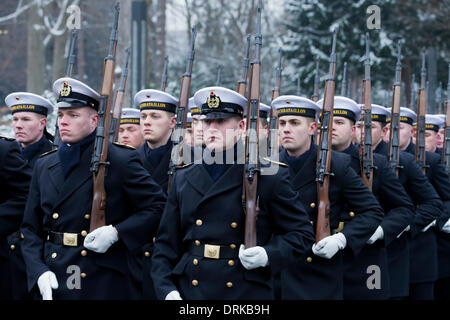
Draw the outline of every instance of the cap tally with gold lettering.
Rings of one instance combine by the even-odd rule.
[[[444,119],[439,115],[426,114],[425,117],[425,130],[432,130],[436,132],[438,132],[440,128],[442,128],[444,125]]]
[[[53,106],[50,101],[38,95],[32,93],[24,92],[16,92],[9,94],[5,99],[5,103],[11,110],[12,115],[17,112],[32,112],[46,116],[53,111]]]
[[[134,103],[141,111],[146,110],[159,110],[173,113],[177,113],[176,112],[178,101],[175,97],[165,92],[159,90],[151,89],[145,89],[140,91],[135,95],[134,99]]]
[[[372,104],[371,107],[371,117],[372,121],[376,121],[385,124],[390,117],[391,113],[389,109],[382,106],[376,104]],[[364,119],[364,114],[363,110],[364,104],[359,104],[359,106],[361,110],[361,116],[360,120],[363,121]]]
[[[201,119],[220,119],[234,117],[236,116],[243,117],[245,108],[247,104],[247,100],[245,97],[234,91],[223,87],[219,87],[209,87],[198,90],[194,96],[194,101],[197,106],[201,106]]]
[[[186,121],[186,128],[192,128],[192,114],[190,112],[187,114]]]
[[[343,117],[351,120],[355,122],[359,121],[361,113],[361,110],[358,105],[355,101],[349,98],[341,96],[335,96],[334,99],[333,115],[339,117]],[[317,102],[317,103],[322,110],[323,108],[323,104],[324,100],[322,99]]]
[[[404,107],[400,107],[400,111],[399,120],[401,122],[406,123],[412,126],[416,123],[417,119],[417,114],[412,110],[408,108]],[[391,121],[391,117],[387,119],[387,123]]]
[[[277,112],[278,117],[291,115],[294,116],[301,116],[305,117],[316,118],[320,112],[320,108],[317,103],[309,99],[303,97],[292,95],[284,95],[278,97],[272,101],[271,105]]]
[[[134,108],[123,108],[121,113],[120,124],[134,124],[139,125],[140,123],[140,111]]]
[[[189,102],[188,106],[191,116],[194,115],[200,115],[201,113],[201,106],[197,106],[195,102],[194,97],[190,97],[188,102]]]
[[[90,107],[98,111],[99,107],[100,99],[100,95],[94,90],[87,85],[80,81],[69,77],[65,77],[57,80],[53,83],[53,90],[54,94],[58,96],[57,101],[57,108],[71,108]]]

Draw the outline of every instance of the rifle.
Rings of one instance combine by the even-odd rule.
[[[313,94],[311,98],[314,102],[317,102],[319,99],[319,85],[320,81],[319,72],[319,58],[317,55],[316,60],[316,65],[314,83],[314,89]],[[333,94],[334,96],[334,91]]]
[[[66,69],[66,77],[71,77],[73,73],[74,66],[76,61],[75,47],[77,39],[78,33],[78,29],[73,29],[71,34],[71,38],[70,43]],[[58,147],[60,143],[60,136],[59,132],[58,121],[56,121],[55,128],[55,132],[54,136],[53,145],[54,147]]]
[[[278,119],[275,112],[273,108],[271,108],[270,113],[269,133],[268,142],[268,157],[270,157],[277,152],[277,147],[278,143],[277,138],[277,129],[278,125],[277,121]],[[280,92],[282,77],[282,51],[279,47],[278,54],[278,64],[275,70],[275,82],[274,87],[272,91],[272,101],[280,96]]]
[[[244,188],[243,188],[246,214],[245,223],[244,246],[248,248],[256,246],[257,241],[256,222],[258,212],[257,193],[258,177],[260,169],[259,164],[258,146],[259,128],[258,124],[260,96],[260,78],[261,56],[262,39],[261,28],[261,18],[262,4],[260,0],[258,4],[257,13],[257,24],[255,38],[255,60],[251,62],[250,85],[247,113],[247,132],[245,144],[245,167],[243,180]]]
[[[123,67],[118,89],[116,90],[114,100],[114,105],[112,109],[112,113],[110,135],[110,139],[112,143],[118,141],[118,136],[120,124],[121,113],[123,105],[122,105],[125,92],[126,84],[128,73],[128,64],[130,53],[131,48],[130,47],[125,50],[126,54]]]
[[[399,175],[399,170],[401,167],[399,164],[399,156],[400,152],[399,147],[399,135],[400,113],[401,91],[401,72],[402,68],[401,59],[401,46],[399,41],[397,44],[397,60],[395,74],[395,78],[393,86],[392,104],[391,115],[390,131],[389,146],[389,167],[394,170],[397,176]]]
[[[409,107],[410,109],[414,109],[415,101],[415,94],[414,90],[415,84],[414,86],[415,80],[415,76],[413,73],[411,83],[411,88],[410,103]]]
[[[195,53],[195,41],[197,32],[195,26],[192,30],[192,34],[190,42],[190,51],[187,59],[186,70],[182,77],[181,82],[180,97],[176,112],[176,123],[173,135],[173,141],[172,154],[169,163],[169,168],[168,173],[169,177],[168,184],[168,188],[167,192],[169,192],[173,176],[176,170],[176,166],[179,164],[179,160],[182,155],[181,143],[183,139],[183,134],[186,124],[187,117],[191,84],[191,79],[193,64]]]
[[[168,73],[168,62],[169,64],[168,56],[165,56],[162,76],[161,83],[160,91],[165,91],[166,89],[168,77],[167,75]]]
[[[419,90],[418,106],[417,119],[416,140],[415,159],[420,168],[422,168],[422,172],[426,175],[426,160],[424,133],[425,135],[425,125],[426,103],[426,94],[427,90],[426,85],[426,74],[425,57],[425,53],[426,52],[422,51],[422,57],[421,80],[421,87]]]
[[[330,236],[330,228],[329,213],[330,209],[329,192],[329,177],[334,174],[330,172],[331,166],[331,150],[332,134],[333,114],[335,87],[336,65],[336,55],[335,51],[336,43],[337,29],[335,29],[333,35],[332,50],[329,61],[329,71],[325,86],[323,105],[321,126],[319,143],[317,159],[316,176],[318,200],[319,204],[318,206],[316,236],[316,243],[328,236]]]
[[[444,164],[445,168],[446,171],[450,178],[450,63],[449,65],[449,72],[447,90],[447,99],[445,104],[446,108],[446,113],[444,135],[444,141],[442,155],[442,163]]]
[[[364,115],[364,130],[361,130],[361,141],[360,145],[361,165],[362,179],[365,185],[372,191],[373,175],[373,166],[372,141],[371,126],[372,128],[371,109],[371,87],[370,64],[370,43],[369,34],[366,32],[366,53],[364,62],[365,70],[365,75],[363,81],[363,105],[362,111]]]
[[[345,97],[346,96],[347,86],[347,62],[344,62],[344,67],[343,71],[342,84],[340,95]]]
[[[217,68],[217,75],[216,82],[216,86],[221,86],[222,84],[222,71],[223,67],[220,63]]]
[[[110,164],[107,161],[107,156],[109,141],[108,137],[111,119],[111,104],[113,93],[113,89],[116,49],[118,37],[118,22],[120,6],[117,1],[114,8],[114,22],[111,32],[109,50],[104,62],[104,72],[100,94],[101,96],[98,114],[99,118],[95,141],[94,150],[91,162],[91,171],[93,174],[93,196],[91,213],[90,232],[100,227],[105,225],[106,192],[104,183],[106,172],[106,167]]]
[[[238,81],[237,92],[243,96],[246,96],[246,90],[247,82],[249,67],[249,53],[250,49],[251,35],[247,35],[246,51],[242,66],[242,75],[240,80]]]

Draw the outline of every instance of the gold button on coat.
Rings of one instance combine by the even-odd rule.
[[[312,262],[312,258],[311,257],[307,257],[306,261],[309,263]]]
[[[58,219],[59,215],[58,213],[53,213],[52,217],[54,218],[52,219]]]
[[[54,259],[57,257],[57,253],[52,253],[51,257]]]
[[[87,231],[83,230],[82,232],[81,230],[81,235],[84,237],[88,234]]]
[[[80,274],[81,278],[85,278],[86,277],[86,273],[82,273]]]
[[[195,244],[196,246],[200,246],[200,244],[201,244],[199,240],[195,240]]]
[[[15,248],[16,248],[14,244],[13,243],[10,247],[11,250],[15,250]]]
[[[229,260],[228,263],[228,265],[231,267],[235,265],[233,264],[235,264],[233,260]]]
[[[150,252],[146,251],[145,251],[144,255],[146,256],[144,257],[149,257],[150,256]]]
[[[192,284],[193,286],[197,286],[198,285],[198,281],[196,280],[192,280]]]
[[[231,282],[227,282],[226,285],[229,289],[230,288],[233,286],[233,283]]]
[[[197,221],[196,219],[196,224],[197,226],[201,226],[203,222],[201,221],[203,220],[198,219]]]
[[[236,222],[232,222],[231,225],[232,228],[236,228],[237,227],[237,223]]]
[[[81,253],[82,256],[86,256],[87,255],[87,251],[86,250],[82,250]]]
[[[352,211],[348,214],[352,217],[356,216],[354,215],[356,214]]]
[[[90,214],[85,214],[84,217],[86,220],[90,219]]]
[[[310,207],[313,208],[315,208],[316,205],[313,201],[311,204],[310,202]]]
[[[234,244],[230,244],[230,248],[233,249],[237,248],[236,247],[236,245]]]
[[[194,265],[198,265],[198,260],[197,259],[193,259],[193,263]]]

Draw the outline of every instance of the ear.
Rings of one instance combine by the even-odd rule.
[[[44,117],[40,119],[40,123],[43,129],[44,128],[46,127],[47,120],[48,119]]]
[[[416,135],[417,129],[414,127],[412,127],[411,130],[411,135],[412,137]]]
[[[91,116],[91,122],[94,127],[97,127],[99,119],[99,117],[98,113],[93,113]]]
[[[314,135],[317,129],[317,125],[316,121],[312,121],[309,126],[309,135],[312,136]]]

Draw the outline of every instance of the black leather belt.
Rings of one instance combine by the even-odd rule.
[[[233,249],[229,246],[213,245],[208,244],[202,245],[198,245],[193,244],[190,248],[189,252],[193,255],[206,258],[213,259],[233,259],[238,258],[239,251],[238,247]]]
[[[77,247],[83,245],[84,237],[79,233],[65,233],[55,232],[49,231],[47,240],[55,244],[67,246]]]

